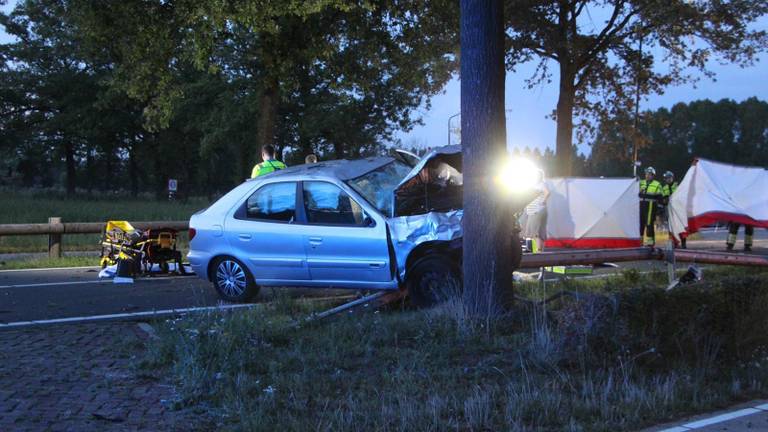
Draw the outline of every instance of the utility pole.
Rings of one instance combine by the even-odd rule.
[[[448,121],[448,144],[450,147],[451,143],[451,120],[456,117],[461,115],[461,112],[459,112],[449,116]]]
[[[639,126],[639,109],[641,93],[641,77],[642,69],[643,43],[644,35],[640,31],[638,37],[639,38],[638,59],[636,69],[636,88],[634,112],[634,119],[633,154],[633,158],[632,162],[633,168],[633,177],[637,177],[638,159],[638,150],[640,137]]]

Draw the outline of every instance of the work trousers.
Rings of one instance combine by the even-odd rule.
[[[657,204],[653,201],[642,200],[640,203],[640,236],[642,240],[646,236],[650,239],[652,243],[655,243],[655,231],[654,227],[657,211]]]
[[[732,248],[735,244],[737,239],[738,231],[741,225],[737,223],[729,223],[729,234],[727,240],[727,245]],[[745,247],[751,247],[753,243],[754,226],[749,225],[745,225],[745,232],[744,243]]]

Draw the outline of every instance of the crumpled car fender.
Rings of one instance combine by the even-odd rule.
[[[463,237],[462,224],[463,210],[459,209],[446,212],[433,212],[417,215],[393,217],[387,220],[390,231],[397,264],[397,269],[400,280],[405,280],[406,272],[405,264],[410,253],[421,244],[432,241],[444,241],[449,242]]]

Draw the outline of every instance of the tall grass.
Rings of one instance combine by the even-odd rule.
[[[61,217],[64,222],[103,222],[109,220],[147,221],[186,220],[194,213],[208,205],[206,200],[196,199],[185,202],[158,201],[150,198],[143,199],[129,198],[124,196],[104,197],[84,197],[66,198],[65,196],[49,193],[0,190],[0,224],[39,223],[46,223],[49,217]],[[2,236],[0,240],[0,253],[21,252],[37,252],[47,250],[47,236]],[[64,250],[94,250],[99,248],[100,235],[72,235],[64,237]]]
[[[715,275],[711,286],[701,288],[703,308],[681,312],[676,323],[668,317],[673,303],[688,306],[694,291],[682,291],[665,299],[670,304],[656,318],[668,319],[669,331],[649,334],[629,311],[605,319],[610,325],[593,327],[591,332],[578,333],[580,344],[572,344],[573,333],[556,315],[589,319],[572,311],[590,309],[570,297],[558,306],[522,308],[494,322],[491,330],[472,321],[461,302],[453,299],[429,311],[393,310],[346,317],[296,327],[297,313],[286,299],[266,310],[183,319],[159,324],[160,339],[151,346],[143,368],[169,368],[180,388],[179,404],[204,408],[217,419],[223,429],[301,431],[392,430],[401,431],[486,430],[603,431],[632,430],[669,419],[679,415],[726,404],[736,399],[767,395],[768,373],[765,351],[755,351],[752,344],[735,358],[725,354],[726,345],[711,345],[723,329],[695,319],[704,310],[728,311],[718,303],[726,284],[737,286],[739,282]],[[760,309],[734,307],[731,315],[721,317],[727,331],[739,331],[737,312],[759,319]],[[744,282],[760,294],[752,300],[768,298],[768,277],[761,275]],[[635,305],[647,298],[660,308],[659,288],[651,287],[627,301]],[[713,339],[698,338],[683,325],[687,320]],[[702,352],[677,352],[673,345]],[[654,320],[653,309],[644,309],[649,321]],[[763,344],[762,327],[755,327]]]

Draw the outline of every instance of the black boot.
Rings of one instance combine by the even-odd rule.
[[[744,252],[751,252],[752,250],[752,249],[751,245],[745,245],[744,250]]]
[[[727,246],[726,250],[728,251],[732,251],[734,247],[734,244],[732,244],[728,243]]]

